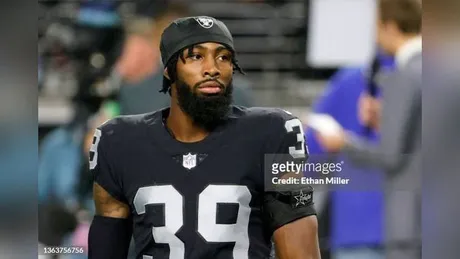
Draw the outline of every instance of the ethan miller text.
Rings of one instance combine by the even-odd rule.
[[[345,185],[349,183],[350,179],[339,177],[327,177],[323,179],[319,179],[310,177],[291,177],[283,178],[273,177],[272,179],[272,183],[276,185],[281,184],[302,184],[323,185]]]

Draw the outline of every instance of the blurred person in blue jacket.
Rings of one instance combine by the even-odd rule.
[[[89,116],[100,117],[108,116],[109,109],[113,109],[117,104],[113,102],[107,102],[101,106],[107,96],[97,96],[93,93],[90,97],[77,95],[72,97],[75,113],[70,123],[59,127],[50,132],[44,139],[42,143],[39,167],[39,200],[42,204],[52,199],[71,210],[77,206],[78,200],[75,188],[69,188],[79,181],[77,173],[73,172],[80,168],[84,139],[88,129]],[[86,41],[77,42],[74,46],[68,48],[78,53],[77,57],[71,56],[70,58],[86,60],[90,58],[89,54],[94,54],[95,51],[108,51],[118,42],[112,41],[104,42],[100,33],[119,27],[121,23],[121,18],[117,11],[118,4],[107,0],[98,1],[81,1],[78,5],[78,9],[73,26],[83,30],[74,31],[77,37],[86,38]],[[85,88],[97,81],[99,76],[108,76],[103,73],[94,73],[94,75],[83,69],[82,71],[78,70],[76,79],[79,89]],[[39,72],[46,73],[41,66],[44,61],[42,56],[39,63]],[[91,63],[83,63],[81,67],[92,67]],[[109,53],[100,53],[108,59]],[[107,66],[113,64],[107,61]],[[54,4],[61,4],[59,0]]]
[[[383,251],[379,247],[383,241],[383,195],[381,191],[375,190],[370,191],[344,190],[338,190],[330,192],[331,200],[331,247],[333,259],[384,259]],[[369,78],[371,68],[363,67],[353,67],[339,70],[330,81],[323,94],[316,102],[313,109],[313,113],[329,114],[347,130],[373,141],[378,141],[378,133],[365,127],[358,117],[358,104],[360,97],[367,89],[373,78]],[[377,188],[381,182],[378,172],[371,173],[353,168],[345,159],[342,174],[352,179],[357,186],[369,185]],[[307,129],[306,136],[312,158],[321,156],[326,153],[319,144],[313,131]],[[380,53],[376,56],[380,69],[394,69],[394,61],[392,57]]]
[[[89,164],[87,155],[92,142],[92,138],[95,128],[105,121],[119,114],[118,105],[114,102],[107,102],[102,105],[101,110],[88,121],[81,121],[78,117],[68,125],[60,127],[50,132],[43,140],[41,146],[38,171],[39,224],[39,241],[47,245],[61,245],[72,241],[74,228],[78,231],[80,225],[84,225],[85,215],[92,214],[95,210],[92,195],[91,175],[89,175]]]
[[[78,4],[75,20],[69,28],[80,28],[74,31],[77,38],[85,38],[66,47],[70,53],[79,53],[70,57],[77,61],[82,61],[81,70],[77,70],[78,93],[72,99],[75,109],[75,114],[70,123],[58,127],[49,133],[41,142],[38,173],[39,225],[39,241],[46,245],[61,245],[65,241],[65,237],[71,233],[79,223],[75,213],[81,210],[94,211],[94,205],[91,201],[91,190],[84,190],[80,187],[84,183],[82,175],[84,171],[87,151],[84,150],[84,141],[87,134],[92,135],[94,130],[90,129],[99,125],[91,126],[89,118],[97,112],[101,103],[105,97],[91,95],[87,96],[87,90],[100,77],[105,76],[105,67],[92,71],[93,66],[85,62],[90,59],[87,55],[101,51],[107,59],[106,66],[110,68],[111,60],[110,55],[112,47],[118,43],[114,40],[105,41],[105,35],[115,36],[111,32],[119,28],[121,20],[116,10],[117,6],[109,1],[86,1]],[[94,118],[105,120],[110,118],[107,103]],[[58,23],[63,22],[58,19]]]

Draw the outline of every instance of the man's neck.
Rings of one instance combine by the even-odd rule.
[[[192,118],[184,112],[182,110],[176,102],[172,99],[172,101],[168,118],[166,120],[166,126],[172,133],[176,140],[181,142],[188,143],[198,142],[204,139],[209,133],[204,129],[194,124]]]

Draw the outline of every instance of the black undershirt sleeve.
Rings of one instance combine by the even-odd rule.
[[[89,247],[88,256],[89,259],[126,259],[128,255],[129,247],[132,235],[132,219],[127,219],[113,218],[96,215],[93,220],[90,229],[88,243]]]

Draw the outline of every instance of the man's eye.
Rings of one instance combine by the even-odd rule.
[[[199,54],[192,54],[187,57],[193,60],[199,60],[203,57]]]
[[[218,57],[220,59],[218,60],[225,61],[229,61],[230,59],[230,57],[226,55],[223,55]]]

